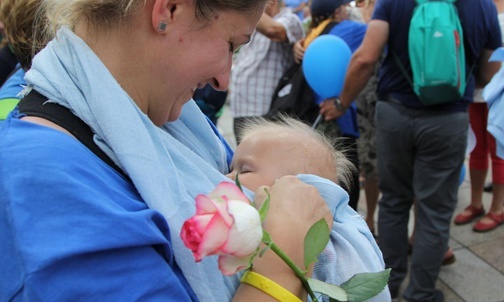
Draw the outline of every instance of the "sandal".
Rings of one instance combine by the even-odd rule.
[[[471,205],[469,205],[469,206],[465,208],[463,212],[461,214],[457,215],[454,221],[455,224],[458,225],[466,224],[473,221],[476,218],[480,216],[484,215],[485,212],[483,206],[482,207],[478,209]],[[469,214],[464,214],[464,212],[469,212]]]
[[[504,213],[498,214],[490,213],[490,212],[484,216],[488,218],[492,221],[489,223],[483,223],[481,218],[475,225],[474,224],[473,231],[478,232],[486,232],[492,230],[496,228],[500,225],[504,223]]]
[[[448,247],[448,249],[445,253],[444,258],[442,263],[443,267],[444,265],[448,265],[453,264],[456,260],[453,250],[451,247]]]

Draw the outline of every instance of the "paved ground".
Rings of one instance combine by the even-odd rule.
[[[476,233],[472,231],[472,224],[460,226],[452,224],[450,246],[455,250],[456,262],[450,265],[443,266],[441,272],[437,287],[444,292],[446,302],[504,302],[504,225],[489,233]],[[222,117],[218,120],[218,128],[234,148],[235,142],[232,130],[232,119],[226,106]],[[466,172],[466,179],[460,187],[459,196],[459,202],[455,213],[461,212],[470,202],[470,181]],[[359,202],[359,211],[363,216],[366,212],[364,192],[361,190],[361,198]],[[484,205],[487,210],[490,206],[492,193],[484,193]]]

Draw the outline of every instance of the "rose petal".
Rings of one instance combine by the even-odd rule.
[[[216,187],[208,196],[210,199],[223,198],[226,200],[236,200],[245,202],[249,204],[250,204],[250,202],[246,196],[235,183],[231,182],[220,182]],[[223,197],[225,196],[226,198]]]
[[[213,201],[217,210],[217,212],[213,214],[216,215],[220,215],[226,224],[228,228],[231,228],[234,222],[233,218],[230,214],[228,208],[228,202],[227,202],[223,200],[220,202],[215,202]]]
[[[233,224],[233,218],[228,214],[227,205],[226,201],[222,199],[216,198],[216,201],[202,194],[197,195],[195,200],[196,202],[196,215],[214,214],[219,212],[229,227]]]
[[[222,218],[219,214],[215,214],[209,222],[201,240],[197,253],[195,254],[195,258],[200,259],[208,255],[213,255],[219,252],[228,239],[229,229],[230,229]]]
[[[214,215],[202,215],[200,216],[194,216],[189,219],[185,221],[182,227],[180,235],[182,240],[186,246],[193,252],[193,254],[197,252],[202,241],[207,227],[213,216]],[[202,259],[195,256],[197,262]]]
[[[192,252],[197,251],[198,248],[202,238],[201,234],[197,231],[197,227],[194,224],[194,220],[192,219],[188,219],[190,220],[185,221],[182,227],[180,236],[186,247],[188,247]]]
[[[228,255],[224,255],[219,257],[218,261],[219,269],[224,275],[229,276],[230,276],[241,270],[245,269],[248,266],[249,262],[250,255],[245,257],[236,257]]]
[[[195,227],[199,234],[204,234],[210,222],[214,215],[210,214],[206,215],[200,215],[194,216],[190,219],[193,221],[194,228]]]
[[[230,214],[234,217],[234,226],[229,230],[228,239],[226,243],[222,248],[222,252],[240,257],[254,253],[259,245],[262,239],[263,232],[259,213],[253,206],[237,201],[228,201],[228,206]]]
[[[198,195],[197,195],[195,199],[196,205],[196,215],[199,215],[211,213],[215,213],[217,210],[215,203],[208,197],[206,195],[200,194]]]

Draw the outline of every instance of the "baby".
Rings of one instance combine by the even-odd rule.
[[[235,152],[231,166],[232,172],[226,176],[234,180],[239,172],[239,180],[242,186],[253,191],[257,190],[261,185],[270,186],[279,178],[286,175],[297,175],[303,181],[316,187],[333,213],[333,226],[330,233],[330,241],[322,253],[318,256],[318,260],[315,265],[313,278],[329,283],[339,285],[357,273],[382,271],[384,267],[382,255],[364,219],[348,205],[349,196],[338,184],[348,184],[354,167],[341,151],[336,150],[328,139],[306,124],[288,117],[281,117],[275,121],[258,118],[245,124],[242,132],[242,139]],[[368,301],[390,301],[389,291],[386,287],[382,292]]]
[[[245,187],[253,191],[263,185],[271,186],[276,179],[286,175],[313,174],[330,180],[337,184],[349,184],[351,173],[355,168],[342,152],[335,149],[329,139],[307,125],[293,118],[282,116],[277,121],[272,121],[261,118],[257,118],[245,124],[242,131],[242,139],[235,151],[231,166],[231,173],[226,176],[234,180],[239,172],[239,181]]]

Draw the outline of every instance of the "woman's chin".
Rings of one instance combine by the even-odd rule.
[[[171,112],[170,113],[166,122],[173,122],[179,119],[181,115],[181,108],[178,109]]]

